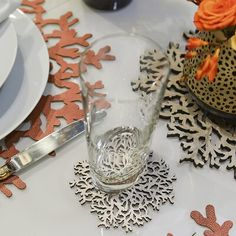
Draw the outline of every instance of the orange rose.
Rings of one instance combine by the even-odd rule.
[[[195,14],[194,18],[194,22],[196,26],[199,30],[213,30],[222,29],[227,27],[236,25],[236,0],[202,0],[198,8],[198,10]]]

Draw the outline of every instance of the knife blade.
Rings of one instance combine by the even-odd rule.
[[[44,157],[51,152],[55,150],[73,139],[78,136],[84,133],[85,129],[85,124],[83,120],[78,120],[50,134],[27,148],[21,152],[13,156],[10,161],[7,161],[4,165],[0,167],[0,181],[7,179],[10,176],[19,171],[24,169],[29,166],[38,161]],[[97,123],[101,120],[106,116],[106,111],[101,112],[97,113],[95,118]]]

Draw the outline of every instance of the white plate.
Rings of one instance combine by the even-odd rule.
[[[31,19],[26,16],[25,14],[18,10],[13,14],[11,16],[11,20],[16,30],[18,42],[18,48],[15,63],[8,78],[0,90],[0,140],[16,128],[30,113],[36,105],[41,97],[46,86],[49,72],[49,57],[47,47],[40,32]]]
[[[0,24],[0,69],[0,88],[6,80],[14,64],[17,52],[17,38],[15,29],[13,25],[9,19],[7,20],[6,20]]]

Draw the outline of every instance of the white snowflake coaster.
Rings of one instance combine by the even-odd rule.
[[[82,206],[86,203],[90,204],[91,213],[96,213],[100,221],[99,226],[107,228],[117,228],[120,226],[127,232],[131,232],[134,225],[142,226],[147,222],[151,220],[151,214],[152,210],[159,211],[160,207],[167,202],[173,204],[174,197],[173,188],[173,183],[176,179],[176,177],[170,174],[170,169],[164,160],[156,160],[150,159],[144,172],[136,185],[118,194],[111,195],[98,190],[93,186],[90,174],[89,165],[87,161],[80,161],[74,166],[75,174],[78,178],[70,183],[70,187],[74,189],[80,203]]]

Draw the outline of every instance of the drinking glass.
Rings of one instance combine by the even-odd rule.
[[[140,35],[130,34],[118,34],[104,37],[94,42],[86,52],[81,55],[80,70],[82,71],[80,79],[82,91],[83,107],[85,114],[86,134],[90,168],[90,171],[94,185],[100,190],[111,193],[123,190],[131,186],[137,181],[139,176],[143,171],[149,154],[149,150],[152,134],[156,126],[162,101],[167,84],[169,73],[169,62],[167,57],[157,43],[146,37]],[[89,64],[95,62],[90,58],[88,61],[88,54],[97,55],[101,48],[107,48],[111,49],[109,53],[115,56],[115,60],[111,61],[101,60],[100,62],[99,69]],[[90,89],[92,84],[97,81],[102,81],[104,88],[100,91],[106,96],[96,98],[92,97],[93,93]],[[103,112],[107,113],[101,122],[97,123],[96,117]]]

